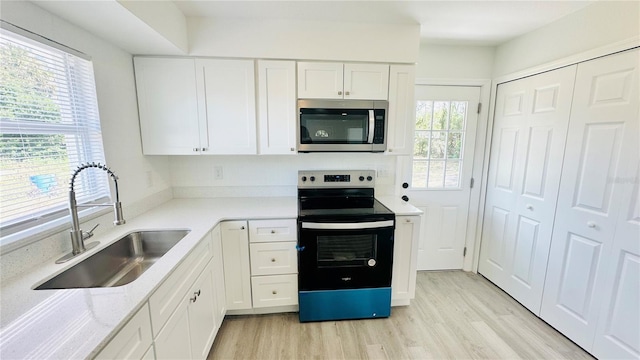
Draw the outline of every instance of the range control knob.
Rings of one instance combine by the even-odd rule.
[[[365,177],[363,176],[359,176],[359,180],[362,181],[366,180],[365,179]]]
[[[310,179],[310,181],[313,181],[311,182],[315,181],[315,176],[311,176]]]
[[[308,181],[307,180],[307,177],[306,176],[302,176],[301,180],[304,182]]]
[[[372,181],[373,179],[373,177],[371,176],[367,176],[367,181]]]

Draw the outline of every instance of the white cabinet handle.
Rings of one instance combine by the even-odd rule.
[[[239,229],[244,230],[245,228],[245,226],[241,226],[241,228]]]
[[[276,289],[275,291],[274,289],[272,292],[273,295],[276,295],[277,293]]]
[[[275,262],[277,260],[275,258],[271,258],[271,262]]]
[[[596,223],[591,221],[590,221],[588,222],[587,223],[587,227],[592,228],[596,228]]]
[[[199,150],[199,148],[193,148],[194,153],[195,152],[198,152]]]
[[[531,210],[533,210],[533,205],[529,204],[527,204],[526,207],[526,209]]]
[[[338,91],[338,95],[342,95],[342,91]]]
[[[275,234],[277,232],[275,230],[271,230],[271,234]]]
[[[346,96],[349,96],[350,94],[349,90],[348,92],[347,90],[345,93]]]
[[[407,223],[410,223],[412,221],[409,219],[405,219],[406,224]]]

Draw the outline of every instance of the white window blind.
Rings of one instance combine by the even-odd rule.
[[[23,36],[2,28],[0,32],[0,208],[2,236],[36,226],[67,215],[69,180],[72,173],[81,163],[91,162],[104,163],[104,157],[92,62],[60,49],[32,39],[37,36]],[[89,169],[80,173],[75,182],[75,190],[78,203],[104,202],[108,200],[110,195],[108,178],[105,172]]]

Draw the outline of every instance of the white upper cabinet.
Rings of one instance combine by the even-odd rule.
[[[336,63],[314,62],[298,62],[298,98],[305,99],[346,99],[369,100],[388,100],[389,82],[389,65],[385,64]]]
[[[195,63],[193,59],[163,58],[153,58],[135,57],[134,61],[143,149],[145,155],[175,155],[194,154],[202,148],[208,147],[206,136],[201,137],[201,128],[206,127],[206,123],[201,123],[198,112]]]
[[[199,113],[206,115],[207,133],[209,147],[203,153],[218,154],[257,154],[256,133],[255,87],[254,64],[253,60],[196,59],[198,95]]]
[[[253,60],[240,60],[153,58],[138,57],[134,59],[144,155],[228,154],[257,154],[254,65]]]
[[[410,155],[413,150],[413,136],[415,125],[415,107],[414,103],[415,75],[415,65],[390,65],[389,88],[389,105],[387,121],[389,122],[387,132],[387,152],[398,155]]]
[[[288,61],[258,60],[258,78],[259,154],[296,154],[296,98],[295,61]]]

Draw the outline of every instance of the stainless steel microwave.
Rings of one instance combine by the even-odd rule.
[[[387,125],[388,101],[350,100],[298,100],[298,152],[384,152],[387,147],[386,143]]]

